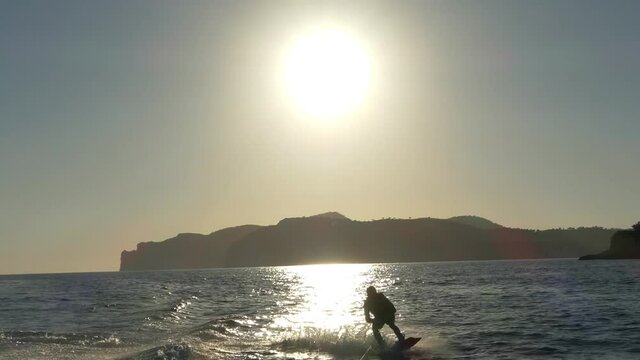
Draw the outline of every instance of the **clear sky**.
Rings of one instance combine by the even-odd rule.
[[[208,233],[221,228],[241,224],[272,224],[283,218],[336,210],[353,219],[366,220],[384,217],[445,217],[474,214],[508,226],[531,228],[582,226],[627,227],[639,220],[640,185],[640,1],[426,1],[386,2],[226,1],[37,1],[0,1],[0,273],[117,270],[121,250],[134,248],[137,242],[162,240],[181,232]],[[337,60],[353,63],[339,75],[306,69],[298,78],[347,78],[360,70],[364,80],[359,83],[328,83],[326,91],[349,104],[330,113],[306,106],[288,81],[297,49],[302,48],[324,49],[311,39],[337,33]]]

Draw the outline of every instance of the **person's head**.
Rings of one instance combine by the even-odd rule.
[[[376,294],[376,290],[374,286],[369,286],[366,291],[368,296],[372,296],[372,295]]]

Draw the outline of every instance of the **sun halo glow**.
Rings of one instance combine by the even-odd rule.
[[[297,105],[306,113],[315,117],[324,118],[333,118],[350,112],[362,101],[368,91],[370,80],[370,63],[369,58],[363,49],[354,39],[343,32],[328,30],[324,30],[302,37],[296,42],[287,58],[285,66],[285,78],[289,94]]]

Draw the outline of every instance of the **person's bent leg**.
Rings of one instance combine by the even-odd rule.
[[[389,326],[394,332],[394,333],[400,342],[402,342],[405,340],[404,336],[401,332],[399,328],[395,325],[394,319],[393,319],[387,323]]]
[[[382,327],[384,323],[374,320],[372,324],[372,329],[374,337],[378,343],[380,347],[384,347],[385,345],[384,341],[379,331]]]

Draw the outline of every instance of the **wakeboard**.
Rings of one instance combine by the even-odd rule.
[[[378,353],[378,356],[383,359],[388,359],[392,360],[401,359],[408,359],[408,350],[414,346],[421,338],[410,337],[402,341],[398,341],[391,346],[382,351]]]
[[[417,342],[421,340],[421,338],[410,337],[408,338],[407,338],[403,341],[398,341],[388,349],[388,351],[393,352],[398,352],[405,351],[416,345]]]

